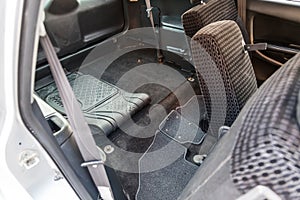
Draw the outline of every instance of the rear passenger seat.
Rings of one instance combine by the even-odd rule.
[[[239,116],[233,124],[229,132],[223,136],[209,156],[195,174],[178,199],[199,200],[217,199],[228,200],[235,199],[244,194],[244,199],[300,199],[300,175],[299,171],[300,153],[299,149],[300,143],[300,132],[299,128],[300,122],[300,116],[296,114],[300,107],[300,97],[299,93],[300,87],[300,53],[298,53],[266,81],[250,99],[243,108]]]
[[[257,87],[254,71],[248,53],[244,51],[243,38],[239,28],[235,22],[230,20],[226,20],[210,24],[201,29],[192,37],[191,46],[194,65],[198,73],[198,77],[202,94],[204,98],[210,124],[209,127],[213,134],[217,134],[219,129],[222,125],[230,126],[234,121],[250,96],[256,91]]]

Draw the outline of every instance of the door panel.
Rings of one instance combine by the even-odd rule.
[[[255,42],[267,42],[270,48],[264,53],[272,58],[277,60],[282,63],[286,62],[289,59],[299,51],[300,45],[300,29],[299,25],[295,22],[290,21],[278,18],[279,17],[273,17],[259,14],[255,16],[255,21],[253,22],[254,26],[254,36]],[[258,28],[263,27],[268,24],[268,28]],[[300,13],[300,8],[299,11]]]
[[[256,74],[259,81],[262,82],[266,79],[284,63],[298,52],[300,51],[300,2],[284,0],[247,0],[247,28],[249,32],[250,38],[254,43],[261,42],[268,42],[268,49],[265,51],[260,51],[254,54],[253,58],[253,62]]]

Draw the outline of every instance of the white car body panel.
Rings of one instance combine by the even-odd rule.
[[[23,6],[23,1],[11,0],[5,0],[0,3],[0,91],[2,95],[0,99],[0,199],[79,199],[73,189],[62,175],[53,161],[42,147],[25,126],[21,118],[18,105],[18,56],[21,30],[21,26]],[[35,152],[36,158],[35,162],[27,168],[22,164],[23,159],[20,158],[23,152]],[[38,45],[38,34],[35,46],[35,53]]]

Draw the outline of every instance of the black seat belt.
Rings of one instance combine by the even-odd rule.
[[[100,151],[95,142],[90,129],[88,125],[85,120],[84,116],[80,108],[76,98],[69,83],[59,60],[57,56],[53,46],[47,34],[43,23],[41,23],[40,32],[40,42],[44,50],[47,59],[49,63],[52,74],[56,84],[64,107],[74,135],[75,139],[84,161],[81,166],[83,167],[87,167],[92,178],[100,194],[101,199],[108,200],[112,200],[114,199],[112,191],[109,180],[107,176],[106,171],[104,166],[104,162],[101,156]]]

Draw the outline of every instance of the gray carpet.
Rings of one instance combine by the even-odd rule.
[[[176,109],[184,118],[193,123],[200,126],[199,127],[205,132],[208,133],[208,117],[204,101],[203,96],[199,95],[195,95],[184,105]]]
[[[155,137],[154,141],[148,150],[139,161],[140,178],[139,183],[139,188],[135,199],[146,200],[172,200],[176,199],[180,194],[196,171],[198,167],[195,165],[185,160],[185,156],[187,149],[181,145],[175,142],[160,132],[158,132]]]
[[[182,144],[185,143],[200,144],[203,140],[205,136],[205,134],[197,125],[192,122],[188,120],[175,110],[173,110],[165,119],[160,125],[159,127],[160,131],[161,131],[174,140]]]

